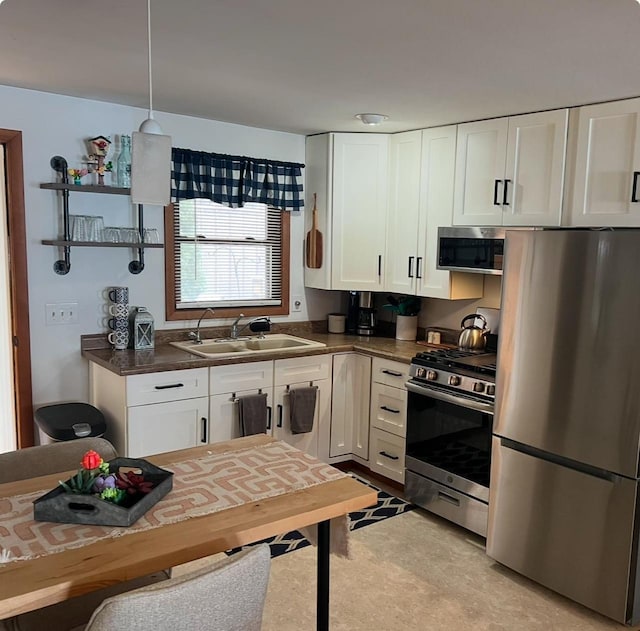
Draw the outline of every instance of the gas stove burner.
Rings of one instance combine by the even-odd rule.
[[[450,372],[454,373],[459,372],[464,374],[470,371],[483,374],[489,377],[494,377],[496,370],[496,357],[495,353],[480,351],[473,351],[453,349],[440,349],[431,351],[418,353],[411,363],[432,368],[446,369]]]

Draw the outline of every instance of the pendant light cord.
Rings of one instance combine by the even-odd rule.
[[[149,94],[149,118],[153,118],[152,73],[151,44],[151,0],[147,0],[147,21],[148,33],[147,31],[148,39],[148,72]]]

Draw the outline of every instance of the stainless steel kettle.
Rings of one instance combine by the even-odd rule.
[[[481,314],[474,313],[468,315],[463,318],[461,324],[462,330],[459,336],[458,343],[459,350],[484,350],[486,343],[486,336],[490,331],[487,327],[487,319]],[[475,325],[476,318],[483,322],[482,328]],[[465,326],[466,321],[471,321],[473,324]]]

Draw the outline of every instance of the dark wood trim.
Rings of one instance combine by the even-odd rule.
[[[7,214],[9,241],[11,310],[14,341],[14,377],[17,441],[19,448],[33,446],[34,440],[29,313],[29,302],[27,264],[23,168],[22,135],[19,131],[0,129],[0,142],[5,148],[6,185],[7,189]]]
[[[107,194],[126,195],[130,195],[130,188],[115,187],[102,185],[78,185],[70,183],[57,182],[55,183],[40,183],[40,189],[59,190],[65,190],[79,192],[85,192]]]
[[[213,316],[207,315],[204,319],[216,319],[236,317],[242,313],[248,317],[279,315],[288,315],[289,311],[291,234],[290,229],[290,212],[282,212],[281,230],[282,244],[281,276],[282,282],[282,305],[268,307],[216,308]],[[203,309],[176,309],[175,291],[174,226],[173,216],[174,210],[172,204],[165,206],[164,224],[165,236],[165,320],[171,321],[198,320],[203,313]]]

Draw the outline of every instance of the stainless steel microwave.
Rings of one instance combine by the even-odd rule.
[[[501,227],[439,227],[438,232],[438,269],[486,274],[501,275],[503,268],[505,229]]]

